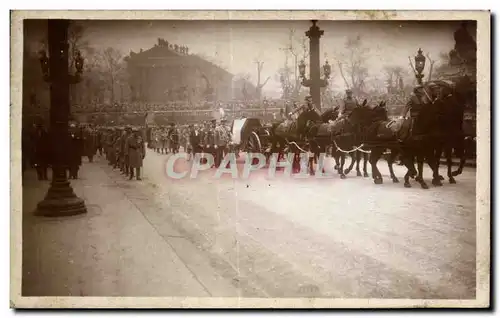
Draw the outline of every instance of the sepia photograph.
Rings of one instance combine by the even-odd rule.
[[[11,308],[316,308],[489,307],[490,301],[490,13],[486,11],[286,11],[115,11],[11,11]]]

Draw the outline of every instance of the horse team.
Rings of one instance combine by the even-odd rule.
[[[389,119],[385,101],[373,107],[369,107],[366,100],[355,108],[349,114],[339,117],[338,109],[330,109],[321,114],[313,109],[304,109],[294,122],[287,121],[274,124],[270,131],[271,152],[275,153],[292,152],[296,154],[307,151],[314,153],[315,161],[323,153],[333,148],[332,154],[336,162],[335,168],[343,180],[352,169],[356,161],[358,175],[362,175],[359,169],[360,158],[364,158],[364,177],[369,176],[366,170],[367,160],[371,163],[373,183],[378,184],[384,183],[377,164],[384,154],[388,154],[387,160],[392,181],[399,182],[393,171],[393,164],[398,156],[407,169],[404,179],[404,187],[411,187],[410,178],[414,178],[424,189],[428,188],[423,175],[424,162],[428,164],[432,171],[432,185],[441,186],[444,179],[439,173],[440,160],[444,151],[447,165],[447,176],[450,183],[456,183],[455,176],[461,174],[465,164],[466,152],[465,144],[467,140],[463,128],[465,105],[459,92],[437,85],[424,87],[427,98],[420,99],[418,105],[413,105],[410,118],[401,117],[394,120]],[[452,171],[452,151],[461,159],[457,170]],[[345,159],[349,154],[353,159],[350,166],[344,170]],[[295,156],[294,165],[298,164],[299,156]]]

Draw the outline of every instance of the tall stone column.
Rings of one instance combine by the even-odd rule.
[[[306,33],[310,40],[310,80],[311,78],[310,92],[313,102],[320,110],[321,108],[321,89],[323,82],[320,77],[320,38],[324,33],[324,31],[319,29],[316,25],[316,21],[313,21],[313,25]]]
[[[86,208],[83,200],[76,196],[67,178],[67,168],[69,161],[68,155],[69,143],[69,138],[68,125],[70,109],[70,82],[75,78],[69,75],[68,71],[68,52],[69,46],[67,40],[69,20],[48,20],[49,71],[50,93],[50,128],[49,133],[51,140],[51,159],[53,175],[51,184],[44,200],[39,203],[35,214],[42,216],[66,216],[86,213]]]

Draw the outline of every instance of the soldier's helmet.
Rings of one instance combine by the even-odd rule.
[[[311,95],[307,95],[305,98],[305,101],[312,101],[312,96]]]
[[[352,94],[352,90],[350,89],[346,89],[346,91],[345,91],[347,95],[348,95]]]

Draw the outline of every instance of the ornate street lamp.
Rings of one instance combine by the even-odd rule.
[[[315,82],[313,79],[307,78],[306,74],[306,65],[303,60],[302,60],[299,65],[299,70],[300,78],[302,78],[302,80],[301,84],[306,87],[310,87],[315,84],[319,84],[319,87],[326,87],[328,84],[328,79],[330,78],[331,72],[331,65],[330,65],[327,60],[323,66],[323,73],[324,79],[318,78],[317,77]]]
[[[320,39],[324,32],[316,24],[318,20],[312,20],[312,25],[308,31],[304,34],[309,38],[310,50],[310,63],[309,61],[310,71],[309,80],[306,76],[306,66],[303,60],[298,66],[300,76],[302,79],[302,85],[310,88],[310,94],[314,103],[318,109],[321,109],[321,88],[328,86],[328,79],[331,73],[331,67],[327,61],[323,67],[324,79],[321,79],[320,60]]]
[[[325,79],[329,79],[330,77],[331,71],[331,67],[329,63],[328,64],[328,60],[326,60],[325,65],[323,67]]]
[[[307,78],[306,77],[305,73],[306,69],[306,64],[305,66],[304,60],[301,60],[299,66],[298,65],[300,77],[303,79]]]
[[[424,76],[423,73],[422,73],[425,67],[426,58],[425,57],[423,54],[423,52],[419,47],[418,53],[415,57],[415,69],[417,73],[415,75],[419,84],[421,85],[423,84],[422,80]]]
[[[69,46],[67,41],[69,20],[48,20],[48,37],[49,55],[44,51],[40,51],[40,63],[44,80],[50,83],[50,127],[49,134],[51,141],[52,182],[44,200],[38,204],[36,214],[42,216],[67,216],[87,213],[83,199],[76,196],[67,178],[67,170],[69,159],[67,154],[70,141],[68,129],[68,124],[70,111],[69,92],[69,85],[80,82],[84,61],[79,51],[75,56],[75,65],[76,71],[74,75],[68,73],[68,52]]]

